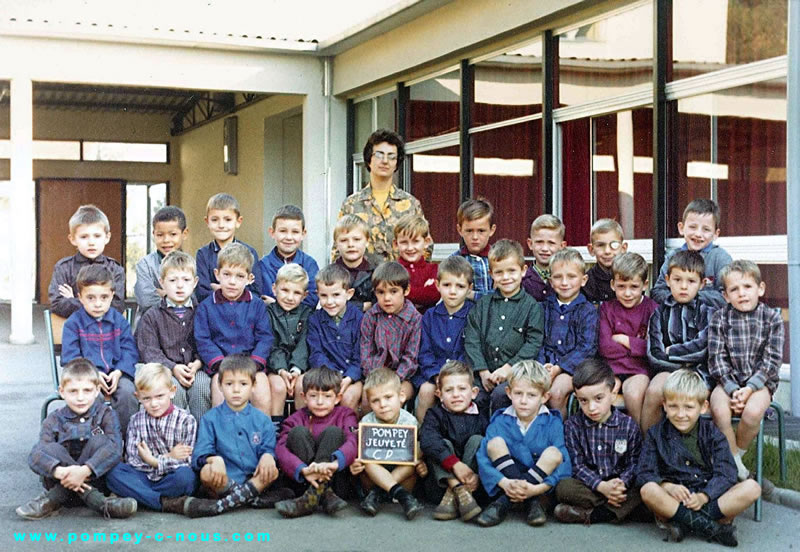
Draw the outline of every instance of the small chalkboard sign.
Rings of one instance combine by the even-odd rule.
[[[369,463],[412,465],[416,464],[417,426],[361,423],[359,427],[359,458],[362,462]]]

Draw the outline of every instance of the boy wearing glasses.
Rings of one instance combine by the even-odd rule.
[[[623,229],[617,221],[610,219],[600,219],[595,222],[590,231],[590,242],[587,247],[589,253],[595,257],[597,262],[587,273],[588,279],[582,291],[588,300],[596,305],[615,298],[615,292],[610,285],[613,278],[612,265],[616,257],[626,252],[628,244],[624,242]]]

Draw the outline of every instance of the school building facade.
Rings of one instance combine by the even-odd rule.
[[[570,245],[585,246],[592,221],[606,216],[620,220],[632,249],[659,267],[666,248],[681,245],[676,226],[685,203],[696,197],[712,197],[723,209],[720,244],[736,258],[749,258],[760,264],[767,286],[767,303],[783,311],[788,333],[789,304],[799,288],[790,285],[790,250],[795,242],[787,184],[796,170],[786,159],[800,159],[800,143],[790,138],[800,99],[790,85],[800,62],[790,20],[799,21],[797,0],[520,0],[492,4],[477,0],[406,0],[341,34],[318,41],[204,33],[158,26],[136,31],[77,16],[70,22],[5,10],[0,21],[0,206],[10,234],[0,247],[0,299],[12,299],[12,341],[25,342],[30,336],[30,301],[42,301],[54,259],[70,253],[66,220],[77,205],[93,200],[112,218],[111,254],[129,266],[152,245],[147,238],[152,211],[166,201],[184,208],[190,224],[189,252],[209,241],[203,220],[206,198],[223,190],[241,201],[244,223],[237,236],[266,254],[272,246],[267,231],[273,211],[284,202],[302,205],[307,217],[306,251],[325,262],[340,202],[367,181],[361,150],[367,136],[376,128],[393,128],[407,141],[407,156],[396,182],[419,198],[431,223],[438,257],[458,247],[454,216],[458,203],[468,197],[484,196],[495,205],[499,235],[524,241],[532,218],[547,211],[563,217]],[[784,357],[788,379],[791,339]]]

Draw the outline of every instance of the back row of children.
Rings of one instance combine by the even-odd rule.
[[[481,258],[494,231],[490,204],[481,200],[471,200],[459,208],[458,228],[467,248],[441,264],[438,272],[418,272],[425,277],[414,278],[419,268],[430,269],[422,254],[431,241],[424,219],[408,219],[394,229],[404,267],[397,263],[382,264],[372,278],[366,277],[372,268],[363,260],[368,231],[359,217],[345,217],[336,225],[335,240],[341,256],[322,278],[337,297],[325,298],[320,284],[320,305],[331,326],[340,327],[349,311],[367,310],[362,322],[350,328],[350,357],[330,358],[330,344],[342,341],[341,333],[321,347],[319,361],[334,366],[344,374],[349,366],[352,375],[345,375],[343,397],[356,407],[361,395],[358,370],[347,364],[359,365],[364,376],[379,367],[388,366],[400,375],[404,397],[412,397],[415,386],[419,391],[417,416],[423,420],[425,411],[434,401],[436,371],[451,357],[465,359],[472,365],[484,393],[501,387],[516,361],[538,357],[550,374],[552,386],[550,404],[563,411],[568,393],[572,390],[572,374],[578,362],[593,355],[598,332],[596,310],[583,296],[602,289],[604,279],[617,297],[600,308],[600,351],[617,371],[628,410],[644,424],[648,413],[648,397],[655,406],[654,421],[660,416],[661,390],[666,374],[648,378],[650,372],[670,371],[690,362],[701,364],[705,357],[705,325],[681,313],[688,307],[710,319],[709,303],[696,298],[708,271],[701,254],[721,250],[712,244],[719,232],[716,206],[704,199],[688,205],[678,229],[686,238],[686,254],[679,253],[668,260],[662,272],[669,294],[657,318],[654,305],[642,295],[647,283],[645,262],[633,254],[623,254],[626,248],[620,227],[611,221],[599,221],[592,230],[590,249],[599,263],[587,274],[580,254],[563,246],[564,227],[555,217],[544,215],[533,222],[528,243],[536,261],[527,275],[521,246],[509,240],[500,240],[488,252],[488,272]],[[299,271],[281,278],[276,274],[272,288],[282,315],[269,317],[279,345],[286,341],[287,347],[267,345],[269,330],[261,301],[252,301],[251,291],[243,288],[255,280],[252,252],[246,255],[243,247],[231,247],[231,259],[222,254],[213,273],[219,280],[208,285],[215,293],[212,301],[200,304],[195,322],[195,338],[206,372],[213,375],[221,359],[229,353],[245,352],[270,371],[268,376],[260,372],[254,388],[254,405],[279,418],[287,392],[302,400],[301,364],[305,348],[299,335],[312,326],[308,313],[296,312],[307,295],[308,274]],[[737,358],[720,367],[712,360],[711,374],[722,383],[712,397],[712,408],[739,458],[748,435],[740,429],[738,438],[730,429],[730,412],[756,411],[755,432],[774,388],[777,370],[768,366],[754,369],[745,358]],[[727,284],[726,278],[751,285],[755,299],[749,303],[730,300],[726,286],[723,292],[730,305],[723,310],[745,313],[759,309],[765,312],[754,322],[742,316],[733,321],[737,335],[753,335],[742,324],[765,326],[761,332],[771,348],[777,347],[779,363],[782,324],[775,324],[774,316],[757,301],[765,290],[755,266],[740,263],[722,274],[711,274],[710,279]],[[285,254],[294,247],[296,256],[304,231],[303,221],[288,214],[285,219],[296,223],[297,232],[282,230],[280,215],[297,208],[288,208],[277,214],[269,231],[279,243],[270,255]],[[442,292],[442,303],[427,311],[423,320],[405,296],[415,289],[435,288]],[[232,223],[224,209],[213,209],[217,196],[210,201],[207,220],[212,231],[225,228],[225,221],[230,222],[228,240],[233,241],[233,231],[242,221],[235,208]],[[191,389],[201,364],[196,357],[173,366],[173,373],[181,387]],[[754,344],[730,343],[726,334],[718,339],[728,358],[750,352]],[[242,340],[240,335],[225,335],[237,320],[252,322],[253,338]],[[71,228],[70,239],[79,246],[79,254],[89,259],[102,255],[103,237],[94,240],[84,254]],[[186,296],[180,304],[167,296],[159,307],[185,309],[180,317],[192,312]],[[168,242],[163,249],[175,248],[174,241],[185,235],[185,218],[178,217],[172,244]],[[623,331],[629,315],[638,310],[638,327]],[[349,281],[331,276],[337,264],[348,271]],[[120,378],[112,376],[104,390],[113,396]],[[222,403],[217,383],[212,379],[211,394],[215,404]],[[467,298],[488,295],[467,318],[472,302]],[[360,309],[348,309],[346,298],[358,295]],[[493,400],[497,409],[503,408],[504,394],[495,390]],[[272,363],[271,350],[283,350],[282,360]],[[644,340],[649,318],[666,324],[650,323],[649,339]],[[275,327],[281,327],[282,316],[287,336],[280,336]],[[607,335],[604,340],[604,320],[611,314]],[[624,308],[615,321],[611,307]],[[646,352],[656,369],[648,368],[642,346]],[[162,286],[168,271],[159,266]],[[281,302],[281,283],[289,297]],[[731,287],[731,294],[740,293],[740,285]],[[533,298],[544,301],[544,313]],[[673,365],[664,367],[655,362],[659,359]],[[183,279],[194,287],[192,274]],[[350,287],[354,283],[364,283],[361,290]],[[218,235],[208,248],[213,254]],[[700,246],[701,255],[688,253]],[[481,274],[476,279],[469,263]],[[418,360],[415,349],[422,342]],[[253,303],[247,309],[237,303]],[[314,342],[308,330],[308,344]],[[352,345],[358,335],[359,347]],[[354,356],[356,348],[363,361]],[[110,374],[117,372],[101,365]],[[289,263],[285,272],[296,267]],[[462,256],[469,258],[471,263],[463,262]],[[418,304],[425,310],[424,298]],[[267,268],[266,258],[259,265]],[[367,283],[374,285],[374,296]],[[68,291],[56,286],[63,295]],[[105,241],[109,232],[105,223]]]

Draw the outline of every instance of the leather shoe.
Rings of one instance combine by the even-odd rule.
[[[377,487],[373,487],[359,505],[361,510],[368,515],[374,517],[378,511],[381,503],[386,502],[386,492]]]
[[[476,523],[483,527],[489,527],[498,525],[505,519],[511,507],[510,499],[505,495],[503,495],[495,500],[487,507],[483,511],[476,519]]]
[[[590,524],[591,509],[583,508],[564,503],[560,503],[555,508],[554,515],[557,520],[562,523],[582,523],[588,525]]]
[[[529,500],[531,501],[529,511],[526,518],[526,523],[531,526],[540,526],[545,524],[547,519],[538,497],[534,497]]]

